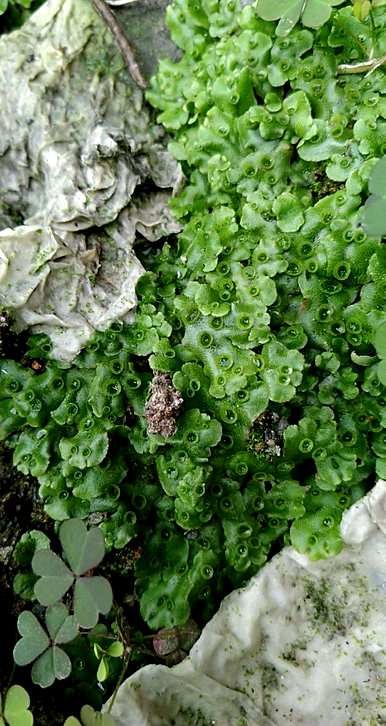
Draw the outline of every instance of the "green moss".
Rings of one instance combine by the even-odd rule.
[[[379,6],[363,22],[354,18],[351,1],[335,6],[322,26],[313,29],[306,14],[291,31],[261,15],[258,3],[242,8],[235,2],[174,0],[167,11],[171,34],[184,52],[179,62],[163,59],[146,95],[171,138],[170,148],[186,174],[185,188],[170,203],[183,228],[176,241],[159,248],[137,245],[147,271],[138,284],[139,305],[133,326],[116,324],[106,333],[98,335],[68,369],[49,361],[42,376],[11,362],[3,362],[0,378],[1,437],[13,447],[17,467],[38,477],[46,512],[56,519],[102,513],[108,546],[122,548],[136,535],[145,554],[136,563],[137,590],[144,619],[154,628],[184,624],[193,608],[206,621],[227,591],[246,582],[285,541],[314,559],[330,557],[341,550],[340,523],[343,512],[386,473],[384,350],[386,255],[381,235],[368,235],[362,221],[372,171],[385,153],[385,78],[382,66],[369,75],[337,73],[337,65],[365,59],[372,43],[375,55],[383,55],[386,6]],[[149,434],[145,410],[152,378],[162,371],[185,401],[173,435]],[[316,623],[335,632],[345,631],[344,594],[335,595],[309,584],[307,602]],[[31,356],[48,359],[47,342],[38,337],[31,341]],[[106,65],[103,57],[88,60]]]
[[[279,671],[272,664],[268,663],[260,663],[261,675],[261,684],[263,693],[263,697],[264,701],[270,702],[274,697],[275,691],[280,690],[281,684]]]
[[[316,582],[310,578],[305,579],[305,608],[311,619],[312,626],[317,632],[330,633],[332,637],[339,635],[344,636],[347,631],[351,629],[353,623],[366,625],[372,597],[368,581],[354,573],[350,576],[355,582],[356,591],[362,596],[361,604],[353,607],[350,603],[349,590],[345,589],[344,582],[336,589],[332,590],[328,579],[322,578]]]

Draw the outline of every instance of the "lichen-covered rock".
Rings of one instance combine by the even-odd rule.
[[[386,655],[384,650],[386,566],[386,482],[380,480],[371,493],[355,504],[344,516],[341,527],[344,549],[333,561],[313,561],[287,547],[259,572],[245,588],[234,592],[224,600],[219,611],[206,627],[185,661],[170,669],[164,666],[147,666],[133,675],[120,687],[111,712],[118,726],[203,726],[215,725],[228,726],[340,726],[344,724],[362,724],[367,726],[383,721],[386,715],[385,698]]]
[[[36,332],[47,332],[53,340],[55,357],[71,360],[96,329],[103,330],[116,318],[130,320],[129,314],[135,304],[135,284],[143,269],[132,250],[137,232],[151,241],[179,229],[168,210],[168,198],[180,181],[179,165],[166,152],[162,129],[152,122],[141,91],[135,87],[128,74],[114,40],[88,0],[49,0],[21,29],[0,39],[0,128],[0,305],[14,309],[19,328],[30,326]]]

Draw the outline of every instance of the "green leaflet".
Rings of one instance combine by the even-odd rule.
[[[25,611],[18,617],[18,629],[21,636],[14,649],[14,659],[17,665],[25,665],[33,663],[31,675],[33,682],[44,688],[49,687],[57,679],[61,680],[68,677],[71,671],[71,662],[67,654],[58,644],[64,644],[74,640],[78,632],[78,626],[74,617],[69,615],[66,607],[61,603],[47,609],[45,622],[50,638],[37,619],[32,613]]]
[[[102,531],[95,527],[88,530],[83,522],[79,519],[69,519],[62,524],[59,533],[64,555],[71,569],[65,564],[61,558],[49,549],[42,549],[37,551],[32,560],[32,567],[34,574],[38,576],[34,589],[35,595],[41,604],[47,606],[52,606],[66,594],[74,584],[74,613],[77,623],[84,628],[93,628],[98,621],[99,613],[107,614],[112,607],[112,593],[110,584],[104,577],[88,575],[101,562],[105,553],[105,546]]]

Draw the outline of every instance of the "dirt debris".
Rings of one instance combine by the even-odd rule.
[[[182,395],[174,387],[168,374],[157,373],[153,378],[150,389],[150,397],[145,408],[145,417],[147,422],[148,432],[151,434],[159,434],[167,438],[173,436],[176,430],[176,419],[180,411],[183,401]]]

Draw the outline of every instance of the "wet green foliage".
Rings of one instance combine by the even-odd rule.
[[[0,0],[0,15],[6,12],[7,8],[11,5],[19,5],[23,8],[27,8],[28,10],[31,5],[32,0]]]
[[[41,5],[45,0],[0,0],[0,34],[2,33],[9,32],[19,27],[28,19],[29,15]]]
[[[171,135],[170,149],[182,164],[188,181],[171,206],[183,225],[177,243],[141,250],[147,271],[138,284],[139,307],[133,326],[116,324],[95,339],[68,369],[49,361],[40,375],[11,361],[2,361],[0,381],[0,436],[13,447],[16,467],[38,478],[46,512],[56,520],[101,514],[107,546],[122,548],[135,536],[144,552],[134,566],[142,616],[153,629],[186,624],[192,610],[208,619],[223,594],[252,576],[274,551],[288,541],[313,558],[327,557],[340,551],[339,524],[343,511],[371,487],[377,475],[386,476],[385,307],[386,254],[381,231],[367,228],[363,217],[372,172],[386,152],[386,76],[383,66],[369,74],[339,74],[338,64],[356,63],[385,54],[386,6],[378,4],[362,22],[354,13],[351,2],[285,3],[293,28],[276,21],[279,4],[261,2],[240,10],[235,0],[174,0],[167,12],[172,38],[186,52],[177,64],[164,59],[147,95],[159,112],[159,120]],[[147,432],[145,409],[153,373],[165,373],[185,399],[174,436],[167,438]],[[41,360],[50,357],[46,339],[38,337],[31,340],[31,355]],[[316,5],[324,10],[321,18],[312,14]]]

